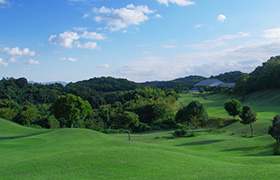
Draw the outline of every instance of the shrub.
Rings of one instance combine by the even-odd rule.
[[[175,130],[175,132],[173,134],[174,137],[183,137],[187,134],[187,130],[185,129],[179,129]]]

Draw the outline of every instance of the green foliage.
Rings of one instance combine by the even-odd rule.
[[[137,127],[139,126],[139,116],[136,114],[132,112],[126,111],[123,112],[118,114],[116,119],[114,123],[114,127],[117,129],[127,129]]]
[[[202,126],[207,123],[208,119],[208,115],[204,107],[200,102],[196,101],[192,101],[186,106],[184,106],[181,110],[180,108],[176,114],[175,119],[178,122],[186,123],[191,126],[196,127]]]
[[[216,76],[212,76],[209,78],[214,79],[218,79],[223,82],[227,83],[231,83],[236,82],[238,78],[242,75],[243,75],[243,73],[239,71],[231,71],[233,72],[228,72],[221,74],[220,74]]]
[[[37,108],[31,104],[26,104],[28,105],[25,105],[21,111],[13,118],[13,121],[22,125],[30,126],[35,122],[37,118],[40,118],[40,115]]]
[[[192,87],[195,83],[199,82],[205,79],[205,77],[199,76],[187,76],[189,77],[174,79],[176,80],[166,81],[159,81],[145,82],[144,85],[156,88],[162,88],[160,89],[171,88],[176,89],[177,93],[182,91],[183,90],[187,90]]]
[[[243,106],[241,114],[239,115],[241,119],[241,121],[240,122],[245,125],[250,124],[251,134],[252,136],[253,134],[253,130],[252,123],[254,123],[257,119],[257,113],[253,110],[252,109],[250,106]]]
[[[224,105],[225,110],[227,111],[229,115],[234,117],[234,120],[236,115],[237,117],[240,113],[242,108],[242,103],[239,101],[235,99],[227,101]]]
[[[277,148],[275,149],[279,150],[278,146],[279,148],[280,134],[280,115],[278,115],[274,117],[272,122],[272,126],[270,126],[268,130],[268,134],[269,134],[276,140],[276,144]]]
[[[73,127],[74,124],[78,122],[78,120],[84,120],[86,116],[90,114],[92,110],[91,106],[88,102],[83,100],[79,97],[72,94],[67,94],[66,96],[62,96],[57,99],[56,101],[50,108],[51,111],[54,115],[62,124],[62,125],[66,125],[68,127]]]
[[[261,66],[257,67],[253,72],[249,74],[245,74],[238,78],[235,90],[235,94],[239,95],[243,95],[251,93],[257,91],[271,89],[280,88],[280,56],[274,56],[276,57],[271,57],[268,61]]]
[[[185,137],[183,136],[187,135],[188,132],[187,129],[186,129],[182,128],[184,129],[179,129],[175,130],[175,132],[173,134],[174,137]]]

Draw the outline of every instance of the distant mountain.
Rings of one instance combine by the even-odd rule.
[[[44,85],[57,84],[55,83],[62,84],[64,86],[65,86],[69,83],[63,81],[59,81],[47,82],[42,82],[28,81],[28,83],[33,84],[37,83],[40,84]]]

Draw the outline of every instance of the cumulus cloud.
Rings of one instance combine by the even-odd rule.
[[[4,49],[0,50],[0,52],[10,55],[15,56],[35,56],[36,53],[34,51],[30,51],[30,49],[29,48],[25,48],[22,50],[21,50],[17,47],[13,48],[5,47]]]
[[[222,14],[218,15],[217,19],[218,21],[223,22],[226,20],[226,16]]]
[[[99,8],[95,8],[94,7],[93,12],[101,14],[101,15],[104,14],[104,16],[97,16],[93,19],[97,22],[105,22],[106,24],[106,28],[107,28],[111,31],[117,31],[127,27],[131,25],[139,25],[149,19],[148,14],[155,13],[146,6],[139,6],[135,7],[133,4],[129,4],[131,5],[127,5],[125,8],[115,9],[109,9],[105,7],[104,6],[98,9]]]
[[[33,60],[35,59],[31,59],[27,61],[26,60],[26,64],[29,64],[36,65],[40,64],[39,61]]]
[[[60,35],[51,35],[49,39],[48,40],[49,43],[52,44],[62,46],[68,48],[72,48],[72,47],[74,40],[77,40],[81,37],[75,32],[66,31],[63,33],[58,34]]]
[[[61,58],[58,60],[65,61],[74,62],[79,61],[77,59],[70,57],[67,58],[65,57]]]
[[[103,40],[107,38],[103,36],[104,35],[94,32],[90,32],[86,31],[86,28],[76,27],[75,26],[74,30],[79,31],[79,35],[77,32],[66,31],[63,33],[58,34],[60,35],[51,35],[48,41],[50,44],[57,45],[68,48],[73,48],[73,47],[85,49],[100,49],[96,42],[86,42],[83,44],[76,40],[82,39],[99,40]]]
[[[82,44],[78,41],[74,44],[76,44],[77,48],[86,49],[90,49],[94,50],[92,49],[99,50],[102,48],[96,45],[98,44],[95,42],[86,42]]]
[[[3,60],[5,59],[1,58],[0,59],[0,66],[7,67],[8,65],[8,63]]]
[[[195,3],[195,2],[188,0],[157,0],[159,3],[164,4],[167,6],[169,6],[169,3],[173,3],[178,5],[181,6],[185,6],[194,5]]]
[[[81,36],[81,38],[95,40],[102,40],[106,39],[103,35],[95,32],[91,32],[85,31],[84,32]]]

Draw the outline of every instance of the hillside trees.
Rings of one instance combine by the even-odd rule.
[[[253,128],[252,123],[254,123],[257,119],[257,113],[253,110],[252,109],[250,106],[243,106],[241,113],[239,116],[240,116],[241,120],[240,122],[245,125],[249,124],[250,125],[251,135],[253,135]]]
[[[225,110],[227,111],[229,115],[234,117],[235,120],[235,116],[238,116],[240,114],[242,106],[242,103],[239,101],[235,99],[234,99],[227,101],[224,105]]]
[[[56,101],[50,108],[51,111],[58,120],[60,120],[61,124],[72,128],[79,120],[82,121],[84,120],[86,116],[90,114],[92,110],[92,108],[88,101],[84,101],[81,97],[76,96],[72,94],[68,94],[65,96],[60,96]]]
[[[186,123],[187,124],[194,127],[198,127],[204,125],[208,120],[208,115],[204,107],[200,102],[196,101],[192,101],[186,106],[184,106],[181,110],[180,108],[176,114],[175,119],[178,122]]]
[[[262,66],[257,67],[254,71],[249,74],[244,74],[240,76],[237,80],[236,86],[234,91],[236,95],[245,95],[256,91],[269,89],[280,88],[280,56],[274,56],[276,57],[271,57],[268,61],[262,64]]]

